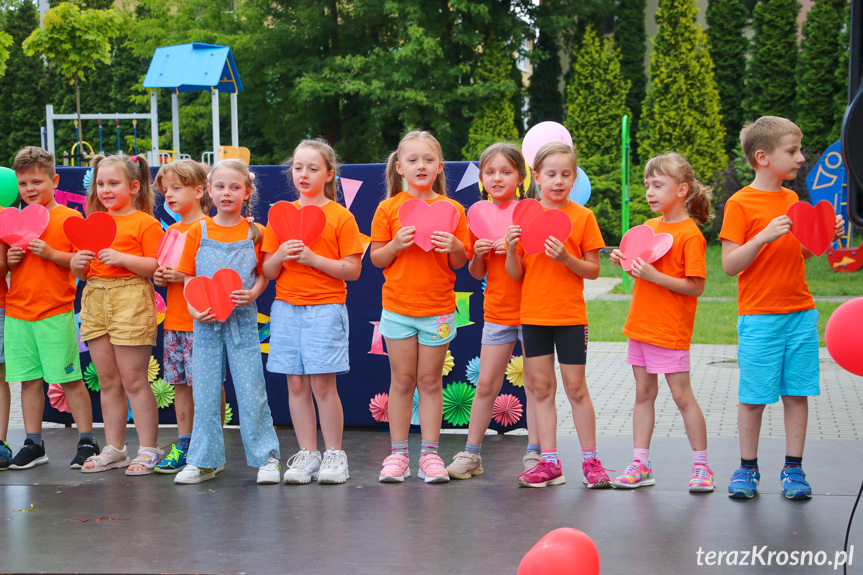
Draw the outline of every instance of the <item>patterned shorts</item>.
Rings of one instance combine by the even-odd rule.
[[[193,343],[193,332],[165,330],[163,343],[164,351],[164,368],[165,380],[172,385],[178,385],[187,384],[191,387],[193,383],[193,361],[192,357]]]

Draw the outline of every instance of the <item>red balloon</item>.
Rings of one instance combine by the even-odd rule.
[[[825,342],[831,357],[844,369],[858,376],[863,376],[863,322],[863,297],[853,299],[842,304],[834,311],[827,323],[825,333]]]
[[[598,575],[600,571],[600,561],[598,551],[595,544],[589,536],[583,532],[572,528],[560,528],[552,531],[543,537],[524,557],[519,565],[517,575]]]

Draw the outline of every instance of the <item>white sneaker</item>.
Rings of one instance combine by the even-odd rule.
[[[290,458],[287,462],[288,469],[284,472],[284,482],[287,484],[307,484],[318,479],[319,470],[321,467],[321,455],[319,451],[315,451],[301,450]]]
[[[176,484],[195,484],[214,479],[217,473],[225,468],[221,465],[219,469],[203,468],[199,468],[191,464],[187,464],[183,469],[175,475],[174,482]]]
[[[280,483],[280,464],[278,460],[272,457],[270,457],[265,465],[259,467],[257,478],[257,484],[276,484]]]
[[[349,477],[347,457],[344,451],[338,450],[329,450],[324,453],[318,476],[318,484],[342,484],[346,482]]]

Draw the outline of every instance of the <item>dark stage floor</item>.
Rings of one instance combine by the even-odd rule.
[[[0,472],[0,559],[0,571],[18,573],[239,573],[259,574],[428,573],[514,574],[523,555],[548,531],[565,525],[585,531],[597,544],[604,573],[834,573],[833,566],[779,566],[780,554],[767,566],[698,566],[708,551],[741,551],[768,546],[761,556],[767,561],[769,552],[813,551],[832,563],[843,542],[846,526],[863,474],[858,443],[846,440],[809,441],[805,466],[816,494],[810,502],[789,502],[782,497],[778,480],[784,441],[762,439],[762,488],[754,501],[731,501],[726,494],[728,478],[738,462],[736,439],[712,439],[710,447],[712,465],[717,474],[717,492],[697,496],[688,493],[689,447],[685,438],[656,438],[651,452],[658,485],[633,491],[587,489],[581,484],[579,446],[574,437],[562,437],[559,443],[568,484],[543,490],[516,487],[526,437],[488,436],[483,448],[485,474],[470,480],[429,486],[416,478],[419,436],[411,436],[413,477],[404,484],[378,483],[379,464],[390,449],[387,433],[352,431],[344,437],[352,477],[345,486],[257,486],[253,469],[245,467],[239,431],[227,431],[228,468],[213,481],[191,486],[174,486],[172,476],[126,477],[120,470],[86,475],[68,468],[77,436],[73,429],[49,429],[44,435],[51,463],[30,470]],[[622,471],[631,456],[629,437],[600,438],[600,453],[606,465]],[[443,435],[440,450],[446,462],[464,445],[464,435]],[[279,430],[283,463],[297,448],[292,430]],[[850,542],[858,548],[863,540],[863,518],[858,517]],[[863,549],[858,549],[849,572],[862,573]],[[16,450],[23,440],[23,430],[15,430],[8,438]],[[169,443],[175,431],[162,429],[162,441]]]

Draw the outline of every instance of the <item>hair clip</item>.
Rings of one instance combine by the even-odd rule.
[[[130,157],[133,162],[137,164],[139,163],[139,160],[137,156],[132,156]]]
[[[255,174],[253,172],[249,172],[249,180],[253,182],[255,179]]]

